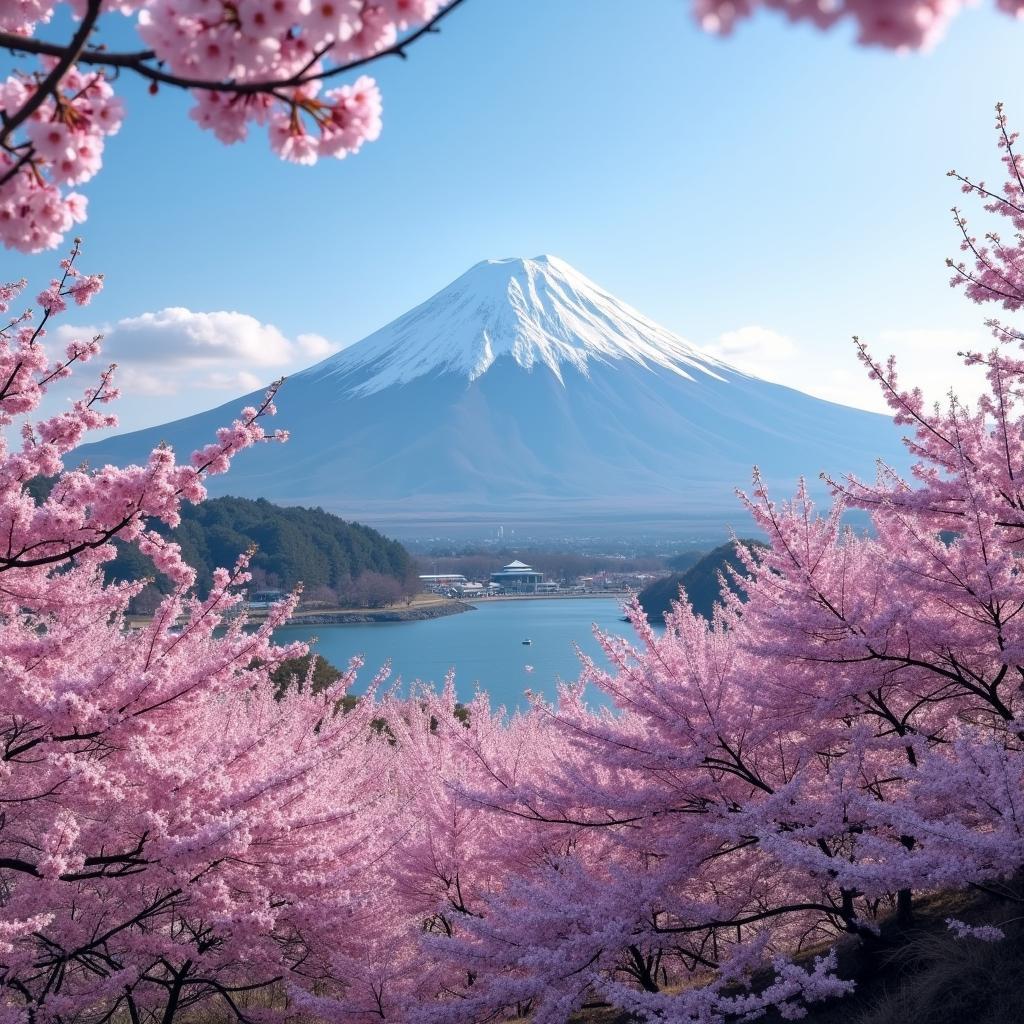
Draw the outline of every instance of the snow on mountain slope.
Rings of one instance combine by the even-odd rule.
[[[430,299],[360,342],[289,379],[279,395],[279,424],[291,432],[291,442],[242,453],[227,476],[211,478],[210,491],[321,507],[402,535],[479,535],[480,526],[502,523],[535,533],[693,533],[699,523],[704,536],[720,538],[725,524],[741,525],[745,517],[734,496],[757,463],[779,498],[791,494],[797,476],[806,475],[822,495],[817,473],[871,475],[878,455],[902,468],[907,463],[897,432],[887,418],[823,401],[753,377],[712,359],[623,303],[558,259],[544,257],[481,262]],[[256,398],[259,392],[180,421],[99,441],[87,452],[90,463],[140,461],[162,439],[185,457]]]
[[[626,359],[644,367],[661,367],[691,380],[694,373],[716,375],[720,364],[611,295],[562,260],[544,255],[531,259],[488,260],[479,263],[437,294],[365,339],[307,371],[310,375],[345,375],[369,368],[367,376],[346,392],[351,395],[365,395],[433,373],[454,372],[476,381],[502,356],[509,356],[525,370],[544,365],[560,380],[566,364],[586,374],[592,360],[606,362]]]

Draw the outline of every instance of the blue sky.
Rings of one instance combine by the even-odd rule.
[[[448,20],[441,35],[416,44],[408,61],[377,65],[385,106],[384,136],[356,157],[305,168],[278,162],[258,133],[245,145],[225,148],[187,119],[188,98],[165,89],[154,99],[139,86],[122,84],[130,115],[109,147],[103,172],[83,189],[90,199],[85,266],[107,273],[107,290],[87,312],[89,325],[113,324],[170,307],[242,313],[276,329],[284,344],[278,360],[246,360],[262,343],[258,329],[226,364],[178,368],[151,357],[149,379],[174,382],[123,404],[125,426],[156,422],[222,402],[249,382],[308,363],[331,347],[353,342],[398,315],[482,258],[554,253],[673,331],[768,376],[853,404],[872,405],[848,343],[855,332],[905,357],[933,392],[954,379],[968,392],[954,353],[966,340],[983,338],[981,311],[947,288],[943,257],[957,254],[949,207],[961,197],[944,173],[952,165],[998,181],[991,109],[998,98],[1024,126],[1020,65],[1024,27],[983,7],[963,13],[934,53],[903,57],[853,46],[850,33],[788,27],[771,14],[755,18],[725,42],[697,31],[682,0],[472,0]],[[27,258],[2,252],[0,278],[49,275],[53,256]],[[124,329],[117,358],[130,367],[134,355]],[[134,320],[136,344],[146,345],[145,321]]]

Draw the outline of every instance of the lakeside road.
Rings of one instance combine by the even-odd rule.
[[[473,610],[477,607],[498,602],[606,599],[612,598],[619,599],[630,596],[631,591],[605,591],[607,592],[536,594],[512,594],[476,597],[467,599],[447,598],[440,595],[418,595],[409,606],[394,606],[378,609],[316,609],[298,610],[290,620],[293,625],[334,625],[413,622],[439,618]],[[250,612],[250,618],[258,620],[260,612]]]
[[[631,596],[632,592],[624,590],[580,593],[526,594],[506,594],[459,599],[430,594],[417,595],[409,605],[397,605],[381,608],[298,608],[290,619],[291,625],[357,625],[424,621],[454,615],[473,610],[477,607],[502,602],[518,602],[595,600],[620,599]],[[258,624],[267,618],[267,609],[248,609],[246,614],[250,622]],[[139,628],[151,622],[151,616],[128,616],[128,625],[133,628]]]
[[[565,592],[546,594],[512,594],[481,596],[476,596],[469,599],[474,603],[484,604],[501,601],[575,600],[619,598],[630,597],[635,592],[627,590],[609,590],[579,593]]]
[[[299,608],[292,615],[289,621],[294,625],[333,625],[406,622],[428,620],[473,610],[473,604],[439,595],[418,595],[407,605],[399,605],[382,608]],[[249,622],[257,624],[267,619],[267,609],[243,609]],[[127,616],[127,624],[133,628],[139,628],[152,622],[152,616]]]
[[[314,609],[296,612],[290,619],[291,625],[338,625],[407,622],[429,620],[474,610],[473,604],[453,599],[444,599],[436,602],[415,604],[405,607],[390,607],[378,609]],[[255,614],[249,614],[255,620]]]

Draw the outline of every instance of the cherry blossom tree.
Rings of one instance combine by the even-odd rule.
[[[285,160],[309,165],[321,157],[345,158],[379,136],[381,128],[381,96],[375,81],[361,72],[371,62],[387,56],[405,57],[409,46],[436,28],[461,0],[65,0],[11,0],[0,6],[0,47],[23,59],[0,84],[0,243],[29,253],[57,246],[74,224],[85,220],[86,198],[71,188],[89,181],[101,167],[105,139],[119,130],[125,110],[113,87],[119,75],[131,74],[148,81],[153,94],[163,87],[188,90],[196,100],[190,117],[226,144],[245,139],[252,124],[266,127],[272,149]],[[113,49],[102,41],[100,22],[132,17],[142,47],[130,50]],[[66,41],[37,38],[37,32],[52,22],[70,25]]]
[[[997,347],[963,356],[987,375],[988,391],[972,410],[953,397],[933,409],[858,340],[857,354],[885,394],[916,463],[907,479],[882,464],[874,481],[832,478],[833,507],[819,514],[801,483],[792,501],[775,503],[757,475],[744,504],[771,541],[766,549],[737,548],[743,564],[709,624],[681,599],[658,634],[633,605],[634,640],[600,635],[605,663],[584,660],[581,679],[511,718],[481,697],[460,706],[451,677],[439,692],[416,685],[404,699],[382,672],[359,700],[348,693],[358,663],[322,687],[309,658],[300,678],[280,678],[306,649],[272,640],[298,599],[294,594],[251,625],[239,611],[248,558],[217,572],[206,600],[193,596],[194,573],[150,522],[176,523],[182,501],[202,501],[206,476],[226,471],[237,451],[286,435],[265,431],[277,386],[183,465],[164,447],[138,467],[65,467],[89,431],[112,425],[113,366],[64,413],[32,420],[47,387],[99,355],[99,338],[72,342],[58,359],[46,353],[46,331],[71,301],[86,305],[103,281],[79,271],[77,246],[38,298],[39,317],[13,316],[0,332],[0,767],[0,1021],[171,1021],[212,999],[240,1018],[476,1024],[510,1018],[561,1024],[583,1006],[614,1005],[658,1024],[724,1024],[773,1010],[790,1019],[853,986],[837,972],[839,943],[875,948],[882,923],[910,924],[919,894],[970,886],[1020,900],[1012,883],[1024,866],[1024,492],[1024,360],[1012,352],[1021,332],[992,320]],[[967,257],[952,272],[973,300],[1020,309],[1022,163],[1000,107],[996,124],[1008,180],[999,192],[961,176],[961,185],[1019,232],[1013,244],[992,233],[980,244],[956,212]],[[138,546],[173,584],[147,625],[129,628],[125,610],[146,582],[103,583],[115,538]],[[998,927],[949,922],[962,941],[999,940]],[[842,524],[845,509],[866,510],[873,529],[860,534]],[[24,283],[0,287],[5,312]]]
[[[540,838],[528,822],[491,811],[465,795],[467,786],[498,787],[488,765],[501,764],[500,776],[515,775],[517,764],[533,762],[536,747],[535,722],[519,715],[509,720],[501,710],[493,711],[482,693],[466,707],[457,701],[453,674],[439,691],[416,684],[406,700],[393,695],[379,709],[394,755],[393,847],[379,882],[382,911],[365,949],[362,973],[371,979],[375,1005],[384,1006],[383,1018],[407,1021],[420,1006],[446,1002],[473,984],[473,967],[456,964],[433,949],[436,942],[444,946],[462,934],[467,922],[483,917],[489,901],[512,874],[526,872],[538,859]]]
[[[556,855],[508,867],[503,883],[446,943],[435,940],[429,950],[472,978],[451,998],[424,1003],[411,1015],[418,1021],[476,1023],[528,1011],[537,1024],[560,1024],[587,1003],[607,1002],[652,1022],[715,1024],[752,1017],[773,1006],[785,1017],[802,1017],[807,1003],[847,993],[853,985],[837,975],[836,945],[843,941],[873,950],[883,921],[911,924],[918,894],[973,886],[1021,902],[1012,883],[1024,866],[1024,588],[1018,550],[1024,534],[1024,362],[1004,352],[1021,334],[996,323],[997,349],[964,355],[968,364],[984,367],[989,391],[971,411],[954,397],[932,409],[858,340],[858,354],[883,391],[917,461],[908,480],[882,464],[876,480],[833,479],[833,507],[819,515],[801,484],[792,502],[774,503],[758,476],[745,504],[771,541],[763,552],[738,548],[744,565],[709,626],[680,599],[660,636],[632,609],[638,640],[600,636],[609,668],[587,661],[579,684],[562,688],[557,705],[533,705],[534,763],[519,762],[513,783],[500,759],[481,752],[491,777],[457,782],[465,798],[564,840]],[[1020,270],[1019,250],[991,236],[986,250],[964,233],[976,265],[954,267],[973,298],[1020,308],[1010,288]],[[1019,227],[1020,163],[1000,107],[997,124],[1009,180],[999,194],[967,180],[963,185]],[[949,926],[966,941],[999,939],[998,927],[976,929],[954,920]],[[842,525],[846,508],[867,510],[873,529],[864,535]],[[601,711],[585,700],[584,685],[596,685],[614,705]]]
[[[482,807],[532,824],[548,853],[521,871],[511,870],[481,916],[464,922],[459,936],[433,949],[475,976],[456,1001],[422,1006],[415,1020],[475,1022],[528,1007],[531,1021],[559,1024],[583,1006],[605,1002],[658,1021],[714,1021],[840,994],[850,987],[833,976],[834,961],[825,956],[806,971],[782,956],[837,933],[863,927],[826,876],[814,885],[750,834],[756,820],[784,809],[794,821],[802,816],[789,808],[804,744],[790,724],[764,715],[754,699],[765,675],[762,660],[719,622],[713,629],[684,606],[669,615],[667,634],[657,636],[633,607],[642,646],[611,636],[599,637],[613,671],[588,661],[579,684],[563,688],[557,708],[534,705],[534,763],[521,765],[514,780],[494,766],[502,786],[469,785],[465,792]],[[755,993],[741,986],[770,953],[778,956],[776,979]],[[583,698],[586,683],[595,684],[615,701],[615,710],[597,711]],[[681,994],[665,995],[665,990],[689,978]]]
[[[84,305],[101,286],[100,278],[79,272],[77,245],[58,276],[39,296],[40,316],[12,316],[0,335],[0,664],[4,685],[0,706],[0,1020],[9,1021],[170,1020],[209,998],[240,1016],[254,992],[283,1018],[313,992],[340,1017],[348,982],[336,973],[353,917],[372,897],[373,865],[387,841],[386,765],[392,755],[373,729],[374,699],[341,703],[356,665],[325,689],[313,686],[314,667],[278,700],[269,674],[284,661],[303,653],[302,645],[276,646],[271,633],[287,618],[298,596],[280,602],[260,624],[249,625],[240,613],[247,555],[232,570],[219,569],[205,601],[191,595],[194,573],[148,522],[176,523],[180,502],[202,500],[206,476],[226,470],[237,451],[284,435],[264,431],[276,387],[183,465],[164,447],[154,451],[144,467],[64,468],[89,430],[113,424],[106,407],[116,397],[111,366],[67,411],[33,423],[31,416],[50,383],[98,355],[99,340],[74,341],[57,360],[46,356],[45,331],[71,300]],[[114,556],[113,538],[140,546],[174,585],[147,625],[131,629],[124,618],[128,604],[146,581],[104,585],[102,565]],[[0,288],[5,311],[25,283]]]

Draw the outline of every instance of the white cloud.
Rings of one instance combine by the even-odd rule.
[[[119,364],[118,381],[124,392],[166,397],[190,389],[244,392],[255,390],[277,375],[301,369],[313,361],[324,358],[341,347],[316,333],[302,333],[291,339],[273,324],[263,323],[248,314],[232,311],[196,312],[183,307],[170,307],[101,326],[62,326],[52,335],[61,348],[71,339],[103,334],[103,358]]]
[[[297,336],[295,340],[297,345],[304,354],[311,358],[321,359],[338,350],[341,347],[314,333],[304,333]]]
[[[879,412],[889,412],[876,382],[870,381],[852,346],[840,347],[802,343],[774,330],[760,325],[751,325],[723,333],[714,343],[704,346],[703,351],[751,374],[830,401]],[[977,370],[964,367],[956,352],[972,349],[986,350],[993,344],[983,329],[915,328],[884,329],[875,337],[866,340],[873,357],[881,361],[894,354],[902,387],[920,387],[929,401],[943,401],[951,388],[965,401],[972,402],[984,388],[984,377]]]
[[[704,348],[708,353],[745,371],[757,375],[761,367],[791,360],[797,355],[797,344],[790,338],[769,328],[758,325],[750,325],[721,334],[715,343]]]
[[[163,375],[142,370],[132,366],[119,366],[117,376],[117,385],[123,394],[146,396],[169,396],[177,393],[179,385],[177,380],[168,375]]]
[[[194,312],[182,307],[172,307],[120,320],[106,332],[104,348],[107,355],[114,360],[196,367],[206,364],[237,360],[251,366],[278,366],[293,359],[295,346],[273,325],[261,323],[249,315],[236,312]]]

